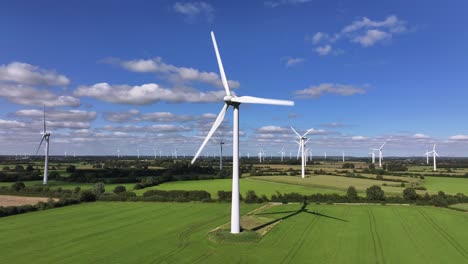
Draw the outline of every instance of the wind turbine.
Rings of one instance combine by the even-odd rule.
[[[345,160],[345,154],[343,150],[342,155],[342,161],[344,164]]]
[[[219,143],[220,147],[220,158],[219,156],[220,163],[219,167],[221,171],[223,168],[223,146],[225,143],[222,139],[218,141],[214,139],[212,139],[213,142],[218,143]]]
[[[49,141],[51,133],[46,130],[45,108],[45,106],[44,105],[43,123],[43,127],[42,138],[40,142],[39,146],[36,152],[36,156],[39,151],[43,141],[45,140],[45,152],[44,171],[43,183],[45,186],[48,182],[48,168],[49,148]]]
[[[292,126],[291,128],[297,136],[299,139],[299,141],[294,141],[299,144],[298,155],[299,157],[299,152],[301,152],[301,158],[302,178],[305,178],[305,151],[304,147],[306,143],[311,139],[309,138],[308,140],[305,136],[314,130],[312,128],[306,131],[306,133],[301,136]]]
[[[284,149],[284,145],[279,153],[281,154],[281,162],[283,162],[284,158],[284,153],[285,155]]]
[[[215,37],[214,32],[211,32],[212,40],[217,59],[223,85],[227,94],[224,98],[224,104],[210,131],[191,162],[193,164],[213,134],[217,129],[223,120],[229,106],[232,106],[233,110],[233,156],[232,169],[233,173],[232,182],[232,195],[231,218],[231,233],[236,234],[240,233],[240,223],[239,200],[239,107],[241,103],[264,104],[293,106],[295,102],[283,100],[268,99],[246,96],[242,96],[238,97],[231,93],[227,79],[224,70]]]
[[[427,150],[425,154],[423,155],[426,155],[426,163],[429,164],[429,157],[431,153]]]
[[[118,147],[117,152],[117,156],[119,160],[120,157],[120,150]]]
[[[140,151],[138,147],[137,150],[137,158],[140,159]]]
[[[379,167],[382,167],[382,162],[383,158],[382,151],[383,148],[386,143],[387,142],[383,143],[379,149],[378,148],[379,154]]]
[[[375,162],[375,151],[378,151],[380,149],[370,148],[371,152],[372,150],[371,156],[372,154],[372,164],[376,163]]]
[[[439,157],[439,156],[435,149],[436,149],[436,145],[434,144],[433,150],[430,152],[428,153],[433,155],[433,163],[434,169],[432,170],[436,171],[437,167],[436,166],[436,156]]]

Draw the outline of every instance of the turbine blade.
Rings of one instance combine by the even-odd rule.
[[[383,143],[379,149],[381,150],[384,146],[386,143],[387,142]]]
[[[211,31],[211,35],[213,44],[215,51],[217,59],[221,77],[222,83],[227,95],[231,95],[230,89],[228,84],[221,58],[219,52],[215,36],[213,31]]]
[[[291,128],[298,137],[301,138],[301,137],[297,131],[291,126]]]
[[[44,135],[41,140],[35,155],[36,157],[39,151],[43,141],[45,137],[45,135]]]
[[[261,104],[277,105],[286,106],[294,106],[294,102],[293,101],[272,99],[263,98],[248,96],[242,96],[238,97],[234,97],[230,100],[233,102],[242,103]]]
[[[301,150],[301,146],[302,147],[300,143],[299,145],[297,155],[297,159],[299,159],[299,155]]]
[[[45,106],[44,104],[43,111],[43,131],[45,134],[46,130],[46,120],[45,117],[46,119],[45,114]]]
[[[312,138],[308,138],[304,143],[304,145],[308,143],[307,142]]]
[[[194,157],[191,162],[192,165],[196,160],[211,137],[222,122],[223,120],[228,107],[227,103],[226,105],[225,103],[214,123],[212,127],[207,136],[202,144]]]
[[[310,129],[306,131],[306,133],[301,137],[304,137],[314,130],[313,128]]]

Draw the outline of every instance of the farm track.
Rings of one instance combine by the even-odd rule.
[[[372,241],[373,241],[374,253],[376,263],[381,263],[385,264],[385,260],[381,240],[376,227],[376,223],[374,214],[371,208],[368,208],[367,213],[368,213],[369,225],[371,233]]]
[[[436,223],[433,218],[428,215],[424,212],[423,213],[423,209],[417,208],[418,211],[432,227],[435,230],[443,237],[444,237],[446,241],[450,243],[467,261],[468,259],[468,253],[466,249],[461,245],[460,245],[456,239],[455,239],[447,232]]]
[[[293,245],[291,249],[292,250],[289,250],[287,255],[284,257],[280,263],[291,263],[297,254],[300,248],[304,245],[304,241],[306,236],[309,232],[309,231],[315,224],[318,220],[321,217],[315,216],[313,220],[309,222],[309,223],[305,229],[300,236]],[[321,210],[317,212],[321,213]]]

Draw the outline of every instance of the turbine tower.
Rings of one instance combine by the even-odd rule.
[[[314,130],[312,128],[306,131],[306,133],[301,136],[292,126],[291,129],[292,129],[299,139],[299,141],[295,141],[298,145],[299,143],[298,155],[296,156],[299,156],[300,151],[301,153],[301,169],[302,173],[301,174],[302,178],[305,178],[305,145],[310,139],[311,138],[307,139],[305,136]]]
[[[220,146],[220,156],[219,158],[220,162],[219,160],[220,164],[219,166],[220,172],[223,168],[223,146],[225,143],[222,139],[218,141],[214,139],[212,139],[212,141],[219,144]]]
[[[386,143],[387,142],[383,143],[379,149],[378,148],[379,154],[379,167],[382,167],[382,162],[383,158],[382,151],[383,148]]]
[[[344,164],[345,160],[345,153],[343,150],[342,155],[342,161]]]
[[[429,164],[429,157],[431,153],[430,151],[429,153],[428,149],[424,155],[426,155],[426,164]]]
[[[289,106],[293,106],[295,102],[283,100],[268,99],[246,96],[242,96],[238,97],[231,93],[227,79],[224,70],[215,37],[214,32],[211,32],[212,40],[218,63],[222,82],[225,89],[226,95],[224,98],[224,105],[221,110],[212,127],[204,141],[195,155],[191,163],[193,164],[213,134],[217,129],[223,120],[227,110],[231,105],[233,109],[233,156],[232,169],[233,173],[232,182],[232,194],[231,217],[231,233],[236,234],[240,233],[239,191],[239,107],[241,103],[265,104]]]
[[[373,152],[371,152],[372,158],[372,164],[376,163],[375,162],[375,151],[377,151],[380,149],[371,148],[369,149]]]
[[[46,130],[46,120],[45,111],[45,107],[44,105],[43,123],[43,127],[42,138],[40,142],[39,146],[36,152],[36,156],[39,151],[43,141],[45,141],[45,152],[44,171],[43,183],[45,186],[48,182],[48,168],[49,148],[49,141],[51,133]]]
[[[435,149],[436,149],[436,145],[434,144],[433,150],[430,152],[428,153],[433,155],[433,169],[435,172],[437,168],[436,165],[436,156],[439,157],[439,156]]]

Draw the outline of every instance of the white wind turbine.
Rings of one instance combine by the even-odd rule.
[[[305,178],[305,145],[310,139],[311,138],[307,139],[305,136],[314,130],[312,128],[306,131],[306,133],[301,136],[292,126],[291,128],[297,136],[299,139],[300,140],[295,142],[298,144],[299,144],[298,155],[299,157],[299,152],[301,152],[301,163],[302,175],[301,173],[302,178]]]
[[[36,152],[36,156],[38,152],[39,151],[43,141],[45,140],[45,155],[44,168],[44,172],[43,183],[44,185],[48,183],[48,168],[49,148],[49,141],[51,133],[50,132],[46,130],[45,107],[44,105],[43,123],[43,127],[42,138],[40,142],[39,146]]]
[[[342,155],[342,161],[344,164],[345,160],[345,153],[343,150]]]
[[[379,149],[371,148],[369,149],[373,152],[371,152],[372,158],[372,164],[376,163],[375,162],[375,151],[379,151]]]
[[[140,150],[141,149],[137,148],[137,158],[140,159]]]
[[[383,158],[382,151],[383,148],[386,143],[387,142],[383,143],[379,149],[378,148],[379,154],[379,167],[382,167],[382,162]]]
[[[283,162],[284,158],[284,153],[285,155],[284,149],[284,145],[279,153],[278,151],[279,154],[280,152],[281,158],[281,162]]]
[[[429,157],[431,153],[430,151],[429,153],[428,149],[424,155],[426,155],[426,164],[429,164]]]
[[[232,106],[233,110],[233,156],[232,169],[233,173],[232,182],[232,195],[231,218],[231,233],[236,234],[240,233],[240,223],[239,200],[239,107],[241,103],[264,104],[293,106],[295,102],[283,100],[268,99],[246,96],[242,96],[238,97],[231,93],[227,79],[224,70],[215,37],[214,32],[211,32],[211,36],[217,59],[222,82],[225,89],[226,95],[224,98],[224,104],[210,131],[191,162],[193,164],[213,134],[217,129],[223,120],[229,106]]]
[[[222,138],[218,141],[214,139],[212,139],[212,141],[219,144],[220,146],[220,153],[219,160],[220,164],[219,167],[221,171],[223,168],[223,146],[225,143]]]
[[[436,145],[434,144],[433,150],[430,152],[428,153],[433,155],[433,169],[435,172],[437,168],[436,165],[436,156],[439,157],[439,156],[435,149],[436,149]]]

